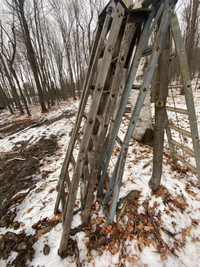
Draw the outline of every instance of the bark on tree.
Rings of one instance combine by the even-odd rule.
[[[183,18],[186,25],[185,40],[185,46],[188,62],[190,73],[191,79],[193,79],[194,78],[197,71],[197,66],[200,65],[196,61],[195,53],[198,48],[199,44],[199,35],[198,37],[199,29],[199,11],[200,1],[198,0],[192,0],[190,1],[189,1],[183,12]],[[184,93],[184,89],[181,89],[181,95],[185,94]]]
[[[10,70],[10,71],[16,82],[18,87],[21,99],[23,102],[28,116],[31,116],[31,114],[28,107],[26,99],[24,96],[20,83],[15,70],[14,67],[13,67],[16,55],[16,42],[15,27],[14,22],[13,20],[12,29],[12,33],[13,37],[9,36],[7,32],[6,33],[9,39],[10,43],[10,46],[9,53],[5,46],[3,41],[2,39],[1,46],[1,50],[2,54],[4,57]],[[1,55],[1,60],[3,60],[3,58]],[[3,26],[2,29],[3,31]],[[4,30],[5,32],[5,29]]]
[[[24,96],[19,80],[13,67],[11,66],[10,68],[12,72],[14,78],[17,84],[20,94],[21,98],[23,102],[28,116],[31,116],[31,113],[30,113],[26,99]]]
[[[0,52],[0,57],[1,63],[2,63],[6,78],[7,78],[8,82],[12,92],[12,95],[17,107],[19,110],[21,115],[25,114],[24,113],[24,111],[21,104],[19,96],[16,89],[14,85],[11,77],[8,70],[5,62],[3,57],[1,53]]]
[[[27,53],[28,60],[30,64],[33,74],[37,88],[39,97],[39,101],[41,106],[42,113],[43,113],[48,111],[45,105],[43,93],[42,88],[40,82],[38,71],[38,68],[35,54],[31,40],[28,24],[24,13],[24,4],[25,0],[14,0],[14,1],[16,5],[17,14],[19,18],[21,24],[22,30],[24,36]]]
[[[9,110],[11,114],[14,114],[13,110],[9,103],[9,99],[8,101],[6,94],[4,92],[2,87],[1,86],[0,84],[0,96],[2,100],[4,105],[7,107],[8,107]]]
[[[149,182],[150,189],[157,190],[160,185],[162,173],[163,150],[164,138],[164,131],[166,123],[166,110],[165,106],[168,93],[168,77],[169,67],[170,45],[170,31],[168,28],[168,32],[164,41],[163,44],[162,52],[159,59],[158,63],[157,78],[156,89],[157,95],[156,93],[155,114],[155,123],[154,140],[153,163],[153,171],[152,176]]]

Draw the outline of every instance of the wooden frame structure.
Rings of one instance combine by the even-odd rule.
[[[171,22],[172,29],[176,45],[181,54],[179,57],[182,68],[183,80],[187,101],[191,126],[191,134],[194,145],[194,153],[197,165],[196,171],[199,175],[199,140],[193,101],[189,77],[184,72],[188,73],[186,61],[183,57],[183,48],[180,44],[180,31],[177,19],[173,16],[176,0],[155,1],[151,0],[145,0],[141,9],[128,10],[121,0],[111,0],[100,15],[95,38],[91,52],[87,73],[83,87],[81,99],[76,121],[63,165],[58,185],[58,193],[55,208],[55,213],[59,212],[59,205],[61,204],[63,219],[63,230],[59,252],[60,256],[65,251],[68,243],[78,189],[80,187],[82,223],[87,224],[90,217],[90,212],[97,183],[98,185],[98,195],[102,200],[104,210],[107,223],[113,223],[124,170],[129,143],[146,96],[161,50],[164,37]],[[143,56],[150,56],[149,62],[134,110],[131,116],[128,128],[123,141],[119,139],[118,133],[126,108],[129,96],[132,89],[140,61]],[[117,141],[121,146],[114,170],[107,187],[105,187],[105,181],[112,153]],[[175,144],[170,135],[170,124],[167,128],[171,151],[174,158],[178,158],[173,149]],[[147,46],[154,31],[156,34],[153,46]],[[98,72],[98,76],[94,86],[94,72]],[[90,91],[94,87],[92,100],[90,96]]]

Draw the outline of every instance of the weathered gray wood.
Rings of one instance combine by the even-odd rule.
[[[124,16],[124,7],[119,3],[114,14],[112,24],[110,19],[105,19],[104,28],[101,32],[101,37],[96,47],[98,51],[94,53],[95,63],[90,65],[84,87],[85,91],[80,105],[76,123],[72,136],[72,142],[63,169],[63,174],[60,186],[60,196],[57,204],[58,206],[61,198],[63,214],[63,230],[59,252],[61,254],[65,251],[67,246],[79,183],[81,186],[81,195],[82,221],[84,224],[88,222],[91,206],[93,202],[94,193],[97,181],[100,176],[103,178],[98,185],[102,193],[104,180],[108,166],[124,112],[137,70],[139,62],[142,56],[148,55],[151,49],[144,50],[151,35],[164,9],[164,14],[152,52],[152,57],[147,70],[146,76],[140,90],[140,94],[134,111],[130,119],[130,123],[125,137],[123,141],[119,140],[122,146],[120,153],[103,202],[103,206],[107,222],[111,223],[114,217],[120,188],[130,139],[139,115],[142,104],[149,86],[162,44],[162,39],[165,34],[166,28],[169,23],[176,0],[166,0],[152,5],[153,12],[149,14],[142,28],[142,34],[137,37],[139,42],[131,44],[131,40],[135,40],[134,34],[135,30],[134,23]],[[82,140],[80,142],[80,148],[78,156],[76,160],[72,158],[75,142],[79,140],[78,131],[84,115],[85,109],[89,94],[89,90],[92,80],[92,71],[96,69],[101,50],[100,47],[105,40],[106,35],[108,35],[103,56],[99,69],[91,106],[87,118]],[[169,133],[169,145],[178,147],[193,156],[197,155],[171,138],[169,127],[182,133],[192,136],[194,135],[175,126],[168,125],[167,129]],[[67,179],[69,180],[68,173],[68,168],[71,161],[73,162],[74,168],[73,176],[69,184],[69,194],[66,199],[66,191],[63,186]],[[197,169],[187,162],[173,150],[172,156],[182,162],[196,173],[198,173]],[[169,107],[169,110],[186,114],[186,111]],[[191,94],[188,93],[188,103],[191,103]],[[117,47],[121,42],[120,54],[116,57],[119,51]],[[125,30],[123,20],[127,22]],[[111,205],[108,215],[109,201]],[[120,38],[121,32],[123,37],[122,42]],[[130,56],[132,60],[127,63],[127,57],[130,61]],[[112,74],[110,81],[108,78],[110,74]],[[152,2],[147,0],[146,3]],[[107,22],[107,29],[105,26]]]
[[[177,127],[175,125],[171,124],[167,124],[168,127],[186,136],[191,137],[192,137],[192,133],[190,132]]]
[[[95,120],[102,93],[106,79],[108,70],[111,62],[114,49],[123,19],[124,15],[124,10],[120,3],[116,8],[113,19],[109,34],[107,43],[103,57],[101,66],[97,80],[93,97],[93,100],[91,105],[89,114],[85,129],[84,136],[83,134],[82,142],[78,156],[75,170],[71,184],[69,195],[67,203],[66,214],[61,241],[60,245],[59,254],[62,254],[66,249],[66,245],[67,245],[70,232],[70,229],[73,216],[73,212],[75,204],[78,187],[79,182],[87,150]]]
[[[174,152],[172,156],[176,158],[176,159],[180,161],[187,167],[191,170],[196,174],[198,175],[197,169],[189,163],[182,157],[176,153]]]
[[[173,144],[173,145],[178,147],[179,148],[183,150],[187,153],[193,157],[195,157],[194,151],[193,151],[190,149],[184,146],[176,141],[172,139],[169,141],[169,142]]]
[[[177,160],[173,155],[175,151],[175,148],[173,144],[169,142],[171,141],[169,140],[172,140],[172,134],[170,129],[168,125],[169,125],[168,117],[167,114],[167,110],[166,112],[166,132],[168,141],[169,147],[171,154],[173,163],[174,161],[174,164]]]
[[[92,204],[93,195],[95,188],[96,183],[99,170],[99,166],[101,161],[103,145],[109,125],[111,117],[113,114],[116,107],[116,100],[121,86],[123,82],[122,77],[124,72],[124,68],[128,54],[131,43],[135,32],[135,23],[127,23],[125,29],[118,58],[115,73],[113,79],[109,97],[105,107],[104,114],[101,118],[102,119],[101,123],[103,127],[101,127],[99,134],[99,138],[97,148],[95,149],[95,153],[94,164],[90,180],[88,186],[86,204],[82,218],[82,221],[85,225],[88,221]]]
[[[156,14],[155,8],[150,14],[144,25],[143,30],[139,38],[139,42],[137,46],[137,49],[134,55],[134,59],[133,59],[127,79],[126,85],[120,102],[119,109],[115,113],[113,118],[111,121],[111,125],[109,133],[103,149],[103,155],[100,169],[102,169],[102,173],[98,191],[98,196],[101,196],[103,192],[103,185],[106,175],[108,167],[112,153],[115,142],[120,126],[123,115],[125,111],[128,100],[133,84],[137,71],[142,54],[148,42],[148,39],[151,35],[153,31],[156,26],[159,19],[162,14],[164,8],[164,4],[162,2]],[[153,17],[154,20],[152,24]]]
[[[148,65],[147,71],[142,85],[140,91],[134,110],[132,114],[130,122],[121,149],[120,154],[118,158],[118,163],[115,165],[119,168],[112,173],[117,173],[113,195],[108,222],[112,224],[115,214],[117,202],[119,195],[120,188],[126,160],[126,156],[128,151],[129,143],[142,107],[149,86],[161,51],[163,40],[169,26],[171,18],[175,5],[173,2],[169,4],[169,1],[165,1],[165,9],[162,16],[159,29],[157,35],[155,43],[154,41],[154,46],[151,59]]]
[[[176,14],[174,14],[171,21],[171,25],[172,33],[175,44],[179,62],[182,79],[182,80],[187,107],[189,120],[190,124],[194,149],[196,164],[197,168],[197,172],[199,179],[199,183],[200,181],[200,143],[198,130],[197,123],[195,108],[191,84],[190,74],[187,59],[183,39],[178,21]]]
[[[156,81],[154,86],[155,94],[155,116],[154,135],[153,158],[153,162],[152,175],[150,180],[148,184],[151,189],[155,190],[159,188],[161,181],[163,166],[163,158],[164,138],[164,134],[166,123],[166,107],[165,109],[168,94],[169,74],[169,67],[170,59],[169,61],[170,53],[170,28],[168,28],[167,32],[164,38],[162,52],[158,60],[157,75]]]
[[[178,113],[183,114],[184,114],[188,115],[188,111],[183,109],[171,107],[170,106],[166,106],[166,110]]]
[[[169,85],[168,87],[169,89],[173,89],[182,88],[184,86],[182,84],[179,84],[175,85]]]
[[[83,87],[83,92],[81,98],[79,109],[76,120],[71,139],[69,143],[69,146],[65,157],[57,187],[58,189],[58,193],[55,205],[54,212],[54,213],[58,213],[58,211],[61,195],[61,189],[63,185],[66,175],[68,171],[69,162],[71,157],[77,137],[78,132],[82,119],[90,90],[90,88],[93,78],[93,73],[98,64],[98,61],[100,57],[102,47],[107,34],[108,29],[111,18],[108,14],[105,19],[105,21],[103,27],[99,24],[98,27],[97,32],[93,46],[89,62],[88,73],[85,79]]]

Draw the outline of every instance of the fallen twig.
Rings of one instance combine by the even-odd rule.
[[[108,243],[113,240],[120,237],[118,236],[120,235],[117,235],[113,236],[109,237],[111,238],[106,238],[100,241],[89,247],[89,251],[93,249],[95,249]]]

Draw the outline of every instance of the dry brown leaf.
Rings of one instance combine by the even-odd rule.
[[[152,226],[146,226],[145,225],[144,230],[147,232],[154,229],[154,227]]]
[[[154,240],[152,242],[153,246],[157,249],[158,245],[157,244]]]
[[[165,254],[161,254],[160,256],[162,260],[166,260],[167,259],[167,255]]]
[[[51,193],[56,190],[55,189],[53,186],[48,192],[49,193]]]
[[[106,220],[102,217],[97,217],[96,220],[97,220],[97,224],[100,224]]]
[[[179,247],[178,243],[174,241],[173,245],[174,243],[174,249],[180,251],[179,248]]]
[[[140,236],[139,235],[138,241],[142,243],[145,242],[144,239],[144,237]]]
[[[187,228],[185,231],[185,235],[188,236],[189,236],[191,231],[191,227]]]
[[[98,256],[102,256],[103,252],[102,253],[101,249],[97,249]]]
[[[60,221],[62,218],[62,213],[60,213],[55,215],[47,221],[51,222],[56,221]]]
[[[151,238],[150,240],[149,238],[147,241],[146,239],[145,245],[149,247],[152,242]]]
[[[131,263],[137,263],[138,262],[136,258],[132,257],[128,257],[127,255],[126,260],[127,260]]]
[[[119,251],[119,248],[117,247],[111,247],[113,248],[109,249],[110,253],[114,255],[115,254]]]
[[[95,259],[91,256],[88,258],[88,262],[90,262],[94,260]]]
[[[112,228],[112,225],[108,225],[107,227],[107,231],[110,232]]]
[[[117,221],[117,227],[119,231],[119,232],[123,232],[123,228]]]
[[[118,230],[117,226],[114,226],[111,231],[111,233],[110,231],[111,235],[115,235],[119,234],[119,230]]]
[[[97,223],[95,219],[91,219],[91,221],[92,225],[96,225]]]
[[[30,213],[33,209],[33,207],[32,207],[26,211],[28,212],[26,213]]]
[[[142,251],[142,250],[145,246],[146,245],[142,242],[141,241],[138,245],[139,250]]]
[[[130,206],[127,205],[126,207],[126,211],[129,213],[131,210]]]
[[[140,224],[136,227],[140,230],[142,230],[144,228],[143,224]]]
[[[152,216],[155,216],[155,209],[153,207],[152,212]]]
[[[195,219],[192,219],[192,225],[196,225],[195,226],[199,224],[199,220]]]
[[[153,208],[156,208],[158,205],[157,201],[154,201]]]
[[[107,228],[104,226],[103,225],[101,229],[102,233],[106,233],[107,232]]]
[[[127,229],[128,232],[131,233],[133,232],[134,228],[133,226],[129,226]]]
[[[109,245],[111,248],[114,247],[115,243],[115,240],[112,240],[109,244]]]

